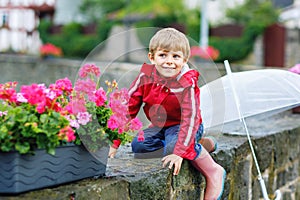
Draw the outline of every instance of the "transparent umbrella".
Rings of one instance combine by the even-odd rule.
[[[242,116],[245,118],[264,117],[279,113],[300,105],[300,76],[294,73],[285,70],[273,69],[261,69],[259,70],[255,70],[231,73],[224,76],[205,85],[200,88],[201,94],[201,107],[204,126],[208,129],[231,122],[240,120]],[[232,87],[232,83],[234,83],[234,91]]]
[[[287,110],[300,105],[300,76],[285,70],[267,69],[249,71],[232,73],[230,67],[228,60],[224,62],[227,74],[227,75],[221,78],[207,84],[201,87],[201,110],[206,111],[202,113],[204,126],[208,129],[226,123],[233,122],[238,120],[241,121],[244,127],[258,174],[258,178],[264,199],[269,200],[265,184],[261,174],[248,129],[245,118],[256,117],[260,115],[268,116],[274,114]],[[276,199],[281,199],[281,194],[278,189],[276,192]],[[220,117],[213,117],[216,115]]]

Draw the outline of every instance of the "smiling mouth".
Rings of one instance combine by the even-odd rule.
[[[162,66],[163,69],[175,69],[175,67],[164,67]]]

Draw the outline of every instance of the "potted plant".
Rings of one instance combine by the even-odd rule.
[[[45,43],[47,44],[43,44],[40,48],[40,54],[42,58],[60,57],[62,56],[62,49],[50,43]]]
[[[208,60],[210,59],[215,60],[219,57],[219,50],[214,48],[213,46],[208,46],[205,48],[198,46],[192,46],[191,49],[191,56],[189,57],[194,58]]]
[[[295,65],[289,69],[289,71],[297,74],[300,75],[300,64],[297,64]],[[293,107],[292,112],[295,113],[299,114],[300,112],[300,106],[294,108]]]
[[[126,114],[128,94],[126,89],[118,89],[116,81],[106,82],[108,86],[107,91],[98,86],[100,71],[96,65],[86,64],[79,70],[79,78],[76,82],[74,88],[68,78],[60,79],[48,86],[41,84],[22,85],[17,93],[17,82],[10,82],[0,85],[0,193],[18,193],[68,182],[97,175],[101,175],[105,173],[108,150],[108,147],[115,139],[124,143],[130,140],[132,131],[137,131],[141,134],[142,123],[137,119],[127,120]]]

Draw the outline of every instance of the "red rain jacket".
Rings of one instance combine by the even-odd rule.
[[[195,159],[197,155],[194,147],[195,145],[195,135],[202,121],[200,110],[200,90],[197,85],[199,74],[196,70],[189,69],[188,66],[184,66],[179,75],[174,78],[164,78],[159,75],[154,65],[144,64],[143,65],[139,74],[132,84],[129,90],[130,99],[129,102],[129,113],[132,118],[136,117],[143,103],[145,103],[143,107],[145,114],[152,124],[149,126],[167,127],[175,125],[180,125],[180,129],[178,135],[178,140],[175,146],[173,153],[183,158],[191,160]]]

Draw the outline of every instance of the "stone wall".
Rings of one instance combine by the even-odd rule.
[[[39,57],[23,55],[18,55],[0,54],[0,83],[4,83],[8,81],[18,81],[20,85],[24,84],[39,83],[43,83],[47,84],[53,83],[58,79],[68,77],[73,82],[75,82],[80,67],[85,63],[94,63],[100,67],[103,78],[111,80],[116,79],[122,84],[120,85],[128,86],[131,80],[133,80],[142,64],[118,62],[100,61],[96,58],[94,59],[90,57],[84,60],[79,60],[59,58],[42,59]],[[217,63],[200,61],[200,63],[195,60],[190,60],[189,64],[192,68],[196,68],[201,73],[200,84],[206,83],[216,79],[225,74],[225,68],[223,63]],[[261,67],[231,64],[232,71],[240,71],[261,68]]]
[[[30,192],[14,196],[0,196],[1,200],[16,200],[20,199],[24,200],[39,199],[46,197],[51,200],[66,199],[73,197],[77,200],[84,199],[95,199],[110,200],[129,199],[138,200],[142,199],[157,200],[167,199],[186,200],[198,199],[203,193],[205,186],[205,179],[192,167],[188,161],[184,161],[179,176],[174,176],[167,168],[162,168],[160,158],[156,159],[134,159],[129,146],[129,145],[121,147],[114,159],[109,159],[107,171],[105,177],[97,177],[55,187]],[[267,189],[270,199],[274,198],[275,190],[281,190],[283,200],[296,200],[300,199],[300,168],[299,164],[300,152],[300,120],[299,115],[287,112],[278,116],[256,123],[256,128],[261,127],[255,137],[252,136],[252,140],[258,161]],[[219,148],[216,152],[212,153],[213,158],[225,168],[227,172],[224,194],[222,199],[235,200],[257,200],[262,199],[261,190],[258,179],[256,170],[245,134],[236,134],[237,125],[230,125],[223,130],[227,133],[219,134],[209,134],[216,137],[219,142]]]
[[[48,84],[52,83],[57,79],[68,77],[72,80],[76,77],[77,72],[82,61],[62,59],[42,59],[38,57],[29,56],[23,55],[17,55],[0,54],[0,84],[9,81],[17,81],[21,84],[42,83]]]

